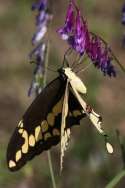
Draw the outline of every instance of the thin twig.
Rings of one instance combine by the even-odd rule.
[[[51,177],[53,188],[56,188],[56,185],[54,173],[52,163],[51,152],[49,151],[47,151],[48,158],[49,166]]]
[[[83,68],[85,69],[79,70],[76,72],[78,74],[87,70],[92,64],[91,62],[90,64],[89,64],[85,67]]]
[[[116,133],[119,145],[121,150],[121,154],[123,165],[123,169],[125,169],[125,150],[124,146],[123,139],[120,134],[120,132],[117,128]]]
[[[51,154],[51,153],[48,149],[47,153],[48,159],[49,167],[51,178],[52,183],[53,187],[54,188],[56,188],[56,184],[55,179],[53,168]],[[44,77],[43,86],[45,87],[47,83],[47,70],[48,64],[49,60],[48,62],[49,58],[49,42],[48,40],[46,53],[45,62],[45,68]]]
[[[114,179],[104,188],[115,188],[118,184],[122,178],[125,178],[125,171],[124,170],[122,171],[117,175],[114,177]]]

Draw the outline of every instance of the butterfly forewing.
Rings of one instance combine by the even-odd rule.
[[[35,155],[39,154],[44,150],[45,150],[49,149],[52,145],[56,145],[59,142],[60,138],[60,125],[62,108],[64,89],[65,91],[65,81],[59,77],[56,79],[47,86],[43,91],[34,101],[28,109],[19,123],[19,124],[15,130],[10,140],[7,151],[7,161],[9,169],[13,171],[20,169],[28,160],[32,159]]]

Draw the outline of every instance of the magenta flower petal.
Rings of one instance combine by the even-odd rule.
[[[68,40],[68,39],[70,35],[73,31],[74,23],[74,11],[72,2],[70,2],[69,6],[68,6],[66,18],[65,23],[65,25],[57,30],[57,32],[62,36],[60,37],[64,40]]]
[[[74,37],[75,42],[75,46],[74,47],[76,51],[82,55],[84,53],[86,45],[86,38],[87,28],[86,24],[82,18],[80,14],[80,11],[78,11],[76,18],[76,25]]]
[[[111,65],[112,60],[109,50],[106,45],[98,36],[94,35],[92,35],[90,41],[90,43],[86,51],[86,52],[93,63],[94,65],[104,73],[104,75],[109,75],[110,77],[113,76],[115,77],[116,75],[115,69],[114,68],[112,64]]]

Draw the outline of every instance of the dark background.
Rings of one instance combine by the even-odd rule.
[[[28,54],[32,48],[30,40],[35,29],[35,15],[31,12],[30,7],[32,2],[23,0],[1,0],[0,3],[0,188],[34,188],[43,187],[50,188],[52,187],[47,159],[47,154],[45,152],[27,164],[23,169],[15,173],[8,172],[6,161],[6,150],[9,139],[27,107],[31,102],[33,98],[28,98],[27,93],[32,76],[33,66],[28,63]],[[87,100],[94,108],[96,112],[100,113],[103,117],[104,127],[110,135],[111,141],[114,146],[114,155],[108,155],[105,149],[103,138],[98,133],[88,119],[81,122],[80,128],[76,127],[72,129],[72,135],[69,148],[65,155],[64,162],[64,167],[61,177],[59,174],[60,150],[59,146],[52,149],[52,159],[58,188],[103,188],[123,167],[120,150],[115,131],[117,127],[121,132],[124,137],[125,135],[125,101],[124,97],[125,89],[125,77],[117,65],[116,66],[118,75],[116,79],[112,79],[105,77],[93,66],[85,72],[80,74],[84,81],[88,89],[88,95]],[[124,66],[125,52],[121,45],[124,28],[121,24],[121,13],[122,1],[107,0],[103,1],[97,0],[85,0],[79,2],[80,7],[87,20],[90,30],[100,35],[109,43],[117,57]],[[63,55],[67,48],[66,42],[61,41],[55,30],[63,24],[68,1],[60,0],[51,1],[54,17],[49,33],[50,41],[50,47],[49,66],[55,70],[62,64]],[[52,80],[56,75],[55,73],[48,71],[48,81]],[[120,187],[121,188],[125,186],[124,182]]]

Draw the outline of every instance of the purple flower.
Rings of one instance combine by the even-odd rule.
[[[112,64],[111,63],[113,59],[111,53],[110,55],[110,51],[107,46],[98,36],[91,34],[92,35],[90,39],[88,49],[87,47],[86,52],[89,57],[95,66],[99,69],[105,74],[103,75],[108,75],[111,76],[109,77],[114,76],[115,78],[116,74],[115,70]]]
[[[70,2],[69,6],[68,6],[66,18],[64,27],[62,27],[56,31],[62,36],[60,37],[64,40],[68,40],[68,39],[72,34],[74,27],[74,17],[75,19],[74,14],[74,8],[72,2]]]
[[[41,43],[34,49],[33,50],[29,55],[30,61],[34,60],[36,62],[40,63],[40,64],[44,62],[46,49],[46,44],[45,43]]]
[[[53,16],[48,13],[44,11],[43,11],[39,12],[39,13],[36,17],[36,24],[37,26],[41,26],[46,24],[47,26],[48,21],[51,20],[52,17]]]
[[[125,25],[125,5],[124,3],[122,10],[122,24]]]
[[[36,17],[36,28],[37,26],[35,34],[33,35],[32,42],[34,45],[38,43],[44,36],[47,31],[47,27],[48,23],[52,18],[52,16],[48,11],[48,5],[47,0],[39,0],[38,2],[33,4],[32,9],[33,10],[37,10],[38,12],[37,16]]]
[[[86,22],[82,16],[80,11],[76,4],[75,4],[73,0],[71,0],[69,5],[68,8],[65,22],[64,27],[60,28],[57,32],[61,35],[61,37],[63,40],[67,40],[68,43],[81,57],[85,52],[91,60],[94,65],[104,73],[104,75],[114,76],[115,78],[116,74],[116,73],[112,64],[111,65],[112,60],[112,57],[110,51],[107,47],[107,45],[101,38],[90,32],[89,31]]]
[[[33,3],[32,8],[32,10],[36,10],[41,11],[45,10],[47,6],[47,0],[40,0],[36,3]]]
[[[93,36],[92,36],[88,39],[90,39],[88,45],[87,47],[86,45],[86,52],[93,62],[98,61],[100,59],[101,53],[101,43],[99,39],[100,38],[97,38]]]
[[[34,45],[38,43],[36,42],[39,42],[44,36],[47,31],[47,26],[46,25],[42,25],[42,27],[38,27],[37,30],[32,39],[32,44],[34,44]]]
[[[30,54],[29,57],[31,62],[34,62],[36,66],[33,73],[34,77],[32,81],[31,85],[28,92],[28,96],[30,96],[35,90],[36,94],[40,93],[42,88],[43,82],[44,73],[45,69],[45,61],[46,51],[47,47],[45,43],[43,43],[39,44]]]
[[[80,10],[77,8],[73,1],[71,1],[68,7],[66,18],[65,22],[64,27],[61,28],[56,31],[62,36],[60,37],[64,40],[67,40],[68,42],[74,50],[75,49],[81,56],[84,53],[86,44],[86,39],[88,32],[87,26],[86,23],[81,16]],[[76,16],[75,18],[75,14],[76,12]]]
[[[41,91],[43,87],[43,82],[45,71],[45,62],[46,56],[47,44],[46,42],[42,42],[42,40],[45,35],[45,34],[47,31],[48,24],[51,19],[52,21],[52,14],[49,13],[48,2],[48,0],[38,0],[38,2],[37,2],[32,5],[32,9],[33,11],[37,11],[36,20],[36,31],[32,38],[32,44],[36,46],[29,55],[30,61],[31,63],[32,61],[35,65],[35,68],[33,74],[33,79],[30,87],[28,92],[28,96],[30,96],[34,91],[36,94],[36,95],[41,92]]]
[[[88,32],[87,26],[86,23],[82,18],[80,14],[80,11],[77,12],[76,21],[76,26],[74,36],[74,44],[73,48],[81,55],[83,55],[85,51],[86,45],[86,36]]]

